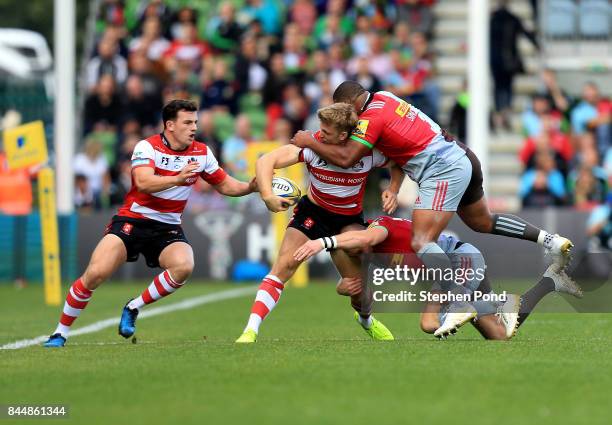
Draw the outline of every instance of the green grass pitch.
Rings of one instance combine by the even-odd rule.
[[[353,319],[348,300],[335,294],[332,284],[312,284],[306,289],[287,288],[279,305],[262,326],[258,343],[246,346],[232,344],[245,324],[255,293],[190,309],[138,320],[137,345],[121,339],[114,327],[70,339],[64,350],[50,350],[35,346],[18,350],[0,350],[0,404],[67,404],[71,417],[53,423],[98,424],[434,424],[609,424],[612,410],[612,315],[534,313],[511,342],[486,342],[468,325],[453,338],[442,342],[420,332],[415,314],[382,314],[377,316],[396,334],[396,342],[378,343],[370,341]],[[0,345],[49,333],[59,317],[59,308],[45,307],[42,302],[42,288],[33,286],[21,291],[7,285],[0,285]],[[146,282],[127,284],[108,284],[97,290],[91,303],[75,324],[76,328],[107,318],[118,317],[125,301],[141,292]],[[199,295],[231,289],[237,285],[192,283],[156,305],[167,305]],[[0,419],[0,423],[42,423],[38,420],[16,420]]]

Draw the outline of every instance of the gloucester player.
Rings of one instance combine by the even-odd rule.
[[[136,317],[142,307],[170,294],[183,286],[194,268],[193,251],[181,228],[181,217],[193,185],[200,176],[220,193],[229,196],[243,196],[257,190],[255,182],[245,183],[230,176],[219,166],[215,157],[205,144],[194,139],[197,127],[197,104],[183,100],[173,100],[163,107],[162,115],[164,128],[163,132],[141,141],[136,145],[132,157],[132,188],[125,198],[124,203],[107,227],[104,236],[95,248],[85,272],[70,287],[58,326],[45,344],[46,347],[64,347],[71,326],[92,297],[93,291],[113,274],[122,263],[136,261],[142,253],[148,266],[152,268],[161,267],[163,270],[140,296],[128,302],[124,308],[119,326],[119,332],[125,339],[134,334]]]
[[[287,200],[274,195],[271,188],[274,169],[284,168],[302,162],[306,164],[309,180],[308,194],[302,197],[295,208],[279,250],[278,256],[270,272],[263,280],[258,291],[245,329],[236,342],[241,343],[251,343],[256,341],[261,323],[277,303],[287,281],[292,277],[300,263],[293,259],[293,252],[306,241],[365,227],[362,210],[362,203],[367,177],[371,169],[384,166],[389,161],[376,150],[368,151],[354,166],[344,169],[328,163],[309,149],[301,149],[293,145],[285,145],[261,157],[256,164],[256,175],[261,197],[270,211],[277,212],[288,210]],[[318,110],[321,130],[314,135],[318,143],[333,144],[345,142],[357,121],[357,116],[350,105],[335,104]],[[366,312],[362,312],[359,303],[360,297],[351,300],[355,310],[361,313],[359,317],[366,332],[375,339],[393,339],[385,327]],[[397,206],[396,194],[403,179],[403,173],[399,167],[391,168],[392,180],[389,187],[382,193],[383,209],[390,214]],[[332,257],[341,273],[354,260],[341,251]]]
[[[370,93],[354,81],[344,81],[334,92],[334,102],[350,103],[359,115],[358,124],[346,144],[342,145],[319,144],[313,141],[310,133],[302,131],[295,135],[293,141],[297,146],[312,149],[323,159],[341,167],[350,167],[375,147],[388,158],[401,166],[406,174],[419,185],[419,189],[413,212],[413,231],[412,248],[428,267],[448,266],[448,259],[444,259],[442,252],[436,241],[441,232],[447,225],[455,211],[472,230],[527,240],[541,244],[552,256],[557,269],[562,269],[567,264],[572,244],[568,239],[539,229],[517,216],[503,213],[492,214],[489,210],[482,186],[482,173],[480,163],[471,150],[451,137],[421,111],[391,93],[385,91]]]
[[[508,339],[513,336],[518,326],[522,325],[536,305],[544,296],[552,292],[563,292],[578,297],[582,297],[582,289],[564,272],[551,265],[537,284],[521,296],[510,294],[505,302],[482,300],[472,301],[466,309],[465,303],[428,303],[421,315],[420,324],[422,331],[441,337],[445,337],[454,332],[461,326],[471,320],[476,329],[487,339]],[[402,260],[419,267],[410,257],[416,254],[411,245],[413,224],[410,220],[383,216],[373,220],[366,230],[344,232],[333,237],[333,243],[336,249],[394,255],[394,261],[399,253],[407,257]],[[443,234],[438,238],[437,243],[441,250],[449,256],[453,269],[485,270],[484,258],[477,248],[452,236]],[[303,262],[320,252],[328,243],[323,239],[308,241],[295,251],[294,256],[295,261]],[[477,273],[471,273],[472,279],[467,279],[462,284],[465,294],[479,291],[484,294],[492,293],[491,286],[485,273],[481,280]],[[342,278],[337,289],[340,295],[360,295],[363,287],[361,278]],[[361,265],[354,262],[354,273],[358,273]],[[452,288],[441,288],[447,290]]]

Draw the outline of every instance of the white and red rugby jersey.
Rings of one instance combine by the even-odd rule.
[[[303,148],[299,155],[300,162],[304,162],[307,166],[310,192],[317,204],[329,211],[344,215],[353,215],[361,213],[363,208],[362,203],[368,174],[373,168],[386,166],[388,160],[377,149],[373,149],[352,167],[345,169],[329,163],[320,157],[309,148]],[[320,132],[316,132],[313,137],[320,142]]]
[[[179,151],[172,150],[164,140],[163,135],[159,134],[140,141],[136,146],[132,156],[132,170],[139,167],[153,167],[156,175],[165,176],[176,176],[188,163],[197,162],[201,165],[197,171],[204,180],[213,185],[221,183],[225,178],[227,174],[219,165],[214,155],[203,142],[194,141],[187,150]],[[183,185],[171,187],[165,190],[149,194],[138,191],[134,183],[133,176],[131,189],[125,198],[123,206],[118,211],[118,216],[143,219],[148,219],[171,224],[179,224],[193,185],[197,180],[197,174]]]

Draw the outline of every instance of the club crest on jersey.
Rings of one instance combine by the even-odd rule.
[[[161,165],[166,165],[166,167],[169,163],[169,158],[164,156],[165,157],[162,157],[161,161]]]
[[[311,229],[315,222],[314,221],[314,220],[309,217],[305,220],[304,221],[303,226],[307,229]]]
[[[127,235],[130,235],[133,228],[133,225],[130,223],[124,223],[121,229],[121,232]]]
[[[369,120],[358,120],[358,122],[355,128],[354,129],[352,134],[358,137],[365,137],[369,123]]]

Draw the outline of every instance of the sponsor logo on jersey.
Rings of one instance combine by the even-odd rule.
[[[165,157],[162,157],[161,161],[161,165],[168,165],[169,163],[169,158],[164,156]]]
[[[410,105],[406,102],[405,101],[401,101],[395,111],[395,113],[401,117],[403,117],[407,114],[410,109]]]
[[[352,168],[353,170],[358,171],[362,170],[365,166],[365,164],[363,160],[360,160],[359,162],[355,164]]]
[[[369,123],[369,120],[358,120],[358,122],[352,134],[358,137],[365,137]]]

